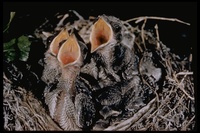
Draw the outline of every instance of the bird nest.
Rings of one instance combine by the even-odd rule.
[[[161,68],[162,74],[159,82],[154,82],[147,77],[141,76],[143,86],[146,88],[144,93],[145,101],[143,105],[139,105],[135,104],[135,110],[126,114],[121,114],[120,117],[111,117],[105,127],[101,122],[101,128],[98,128],[98,121],[91,130],[105,130],[146,131],[189,131],[194,130],[195,126],[195,98],[193,73],[191,69],[192,57],[191,53],[189,57],[181,58],[176,53],[172,53],[168,47],[159,39],[159,33],[158,26],[152,27],[151,31],[144,28],[148,20],[153,19],[169,21],[173,21],[184,24],[189,24],[176,19],[163,18],[155,17],[141,17],[128,20],[123,22],[124,25],[135,37],[134,45],[135,53],[138,57],[138,64],[141,68],[143,58],[147,55],[151,55],[151,59],[153,60],[154,66]],[[4,129],[9,130],[63,130],[50,116],[48,110],[43,102],[43,98],[35,96],[38,89],[43,90],[45,89],[38,85],[37,88],[31,89],[24,85],[21,85],[22,77],[27,74],[30,75],[31,71],[28,72],[23,70],[16,67],[14,63],[5,61],[5,65],[3,79],[3,107]],[[95,17],[91,17],[86,20],[76,13],[73,13],[79,18],[69,22],[65,22],[69,29],[72,24],[77,29],[84,40],[89,41],[90,28],[93,23]],[[55,27],[50,26],[51,21],[46,21],[40,28],[36,29],[32,39],[42,39],[44,45],[46,45],[48,41],[47,37],[56,33],[62,29],[63,23],[58,23]],[[36,75],[37,79],[37,82],[29,80],[29,84],[39,83],[41,76],[32,70],[32,75]],[[54,19],[59,19],[68,18],[69,14],[57,14]],[[133,27],[129,22],[134,21],[138,26]],[[49,31],[44,31],[44,26],[51,27]],[[138,23],[143,23],[140,27]]]

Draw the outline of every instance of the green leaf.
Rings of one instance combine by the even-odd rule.
[[[27,60],[29,56],[30,47],[31,43],[28,38],[29,37],[24,36],[20,36],[18,39],[18,43],[17,44],[19,48],[20,52],[20,58],[19,59],[23,61],[27,61]]]
[[[3,49],[8,49],[13,48],[13,44],[15,44],[16,40],[15,38],[10,41],[6,43],[4,43],[3,47],[5,48]]]
[[[3,47],[3,51],[8,60],[9,61],[13,61],[16,57],[16,52],[17,52],[14,46],[15,44],[16,43],[17,43],[17,47],[18,47],[20,52],[19,55],[19,60],[23,61],[27,61],[27,60],[29,56],[31,42],[30,42],[28,37],[23,35],[21,36],[17,39],[13,39],[10,41],[6,43],[4,43]]]
[[[12,21],[14,17],[16,12],[10,12],[10,18],[8,24],[7,24],[5,29],[4,29],[3,33],[7,31],[9,28]]]
[[[12,40],[8,42],[3,44],[3,52],[7,58],[9,62],[10,61],[13,61],[14,60],[16,55],[14,47],[15,42],[16,44],[16,39],[12,39]]]
[[[8,42],[3,44],[3,52],[7,58],[8,61],[12,61],[16,58],[16,54],[19,55],[19,60],[23,61],[27,61],[27,60],[29,56],[29,54],[31,42],[30,42],[28,37],[23,35],[21,36],[17,39],[15,39],[15,38]],[[7,24],[5,29],[4,29],[3,33],[7,31],[8,30],[13,19],[15,15],[15,12],[10,12],[10,18],[8,24]],[[17,47],[19,48],[19,52],[21,52],[17,54],[18,50],[16,51],[16,41],[17,43]]]

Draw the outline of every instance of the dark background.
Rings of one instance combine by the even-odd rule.
[[[8,23],[9,19],[9,13],[12,11],[17,12],[11,24],[9,31],[9,35],[4,34],[3,41],[5,42],[9,41],[13,38],[19,37],[24,34],[33,34],[33,31],[41,25],[45,20],[45,18],[49,19],[59,12],[62,13],[66,13],[70,10],[75,10],[82,16],[86,19],[90,16],[97,16],[103,14],[116,16],[122,20],[125,20],[137,17],[144,16],[152,16],[172,18],[176,18],[191,24],[190,26],[176,22],[169,21],[155,20],[147,20],[145,28],[146,30],[150,29],[155,31],[154,28],[155,24],[158,24],[159,30],[160,40],[166,45],[171,48],[171,51],[179,55],[181,58],[188,57],[191,52],[193,55],[193,60],[192,64],[194,70],[196,70],[197,40],[197,2],[129,2],[126,1],[122,2],[3,2],[3,28]],[[136,26],[135,22],[131,22],[132,26]],[[140,27],[143,22],[140,23]]]
[[[3,2],[3,28],[7,24],[9,20],[10,12],[12,11],[17,12],[13,20],[9,29],[9,34],[3,34],[3,42],[7,42],[14,38],[18,37],[25,34],[33,34],[34,30],[40,26],[45,20],[45,18],[49,19],[59,12],[62,13],[66,13],[70,10],[75,10],[82,16],[86,19],[90,16],[97,16],[103,14],[112,15],[121,19],[121,20],[125,20],[137,17],[144,16],[152,16],[172,18],[176,18],[191,24],[190,26],[181,23],[169,21],[155,20],[147,20],[145,28],[146,30],[150,29],[155,31],[154,28],[155,24],[158,24],[159,30],[160,40],[166,45],[171,48],[171,51],[179,55],[181,58],[188,57],[191,52],[193,54],[193,58],[192,67],[195,72],[197,63],[196,59],[197,55],[197,2],[129,2],[125,1],[117,2],[57,2]],[[132,26],[136,26],[135,22],[131,22]],[[143,22],[140,23],[140,27]]]
[[[4,41],[8,41],[14,36],[19,36],[23,34],[32,34],[35,28],[42,24],[45,20],[45,18],[49,18],[53,16],[58,12],[66,12],[69,10],[75,10],[86,19],[90,16],[97,16],[103,14],[116,16],[122,20],[126,20],[132,18],[142,16],[154,16],[172,18],[176,18],[191,24],[191,26],[189,26],[176,22],[156,20],[148,20],[145,29],[154,29],[155,24],[158,24],[160,36],[160,40],[166,45],[172,48],[172,50],[183,56],[191,52],[191,47],[196,50],[197,20],[197,3],[193,2],[3,2],[3,27],[8,23],[10,11],[15,11],[16,15],[12,23],[9,31],[11,32],[9,37],[4,37]],[[134,22],[130,22],[134,26]]]

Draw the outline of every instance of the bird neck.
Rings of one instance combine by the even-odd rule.
[[[69,80],[67,79],[72,80],[77,76],[77,75],[80,71],[80,67],[75,65],[71,66],[66,66],[66,67],[62,69],[62,75],[63,79]]]
[[[66,92],[72,93],[74,93],[75,89],[74,91],[74,85],[75,85],[74,83],[77,76],[80,72],[80,66],[74,65],[72,66],[66,66],[66,67],[62,69],[62,78],[61,76],[64,86],[64,88],[68,91]],[[71,94],[73,95],[75,94]]]

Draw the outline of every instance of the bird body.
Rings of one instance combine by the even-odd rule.
[[[42,79],[49,85],[57,81],[56,86],[53,90],[49,89],[46,89],[45,94],[45,101],[48,106],[51,117],[65,130],[78,130],[91,128],[97,119],[102,119],[103,123],[101,121],[99,125],[108,125],[107,120],[113,117],[121,116],[122,112],[126,110],[130,111],[134,111],[142,106],[144,106],[142,97],[144,93],[142,89],[142,81],[139,75],[153,76],[157,82],[161,74],[161,70],[153,66],[153,62],[142,62],[142,66],[139,66],[139,58],[134,51],[134,42],[135,38],[134,34],[127,30],[120,19],[112,16],[101,15],[96,20],[90,29],[91,29],[90,37],[89,38],[90,42],[86,45],[76,30],[72,30],[72,34],[67,37],[66,28],[51,42],[53,42],[49,49],[45,54],[46,60],[45,58],[46,65],[44,70]],[[151,68],[147,66],[151,64]]]
[[[91,96],[92,96],[96,104],[98,104],[101,106],[99,111],[100,115],[105,118],[112,116],[117,116],[122,113],[120,108],[123,108],[124,106],[120,107],[122,99],[127,91],[131,88],[130,82],[134,79],[134,75],[138,75],[138,70],[137,66],[138,62],[137,56],[135,56],[133,47],[134,43],[135,36],[126,30],[122,23],[117,17],[103,15],[98,17],[97,21],[94,24],[90,36],[90,53],[88,58],[85,64],[81,68],[81,73],[82,73],[76,81],[77,87],[82,88],[87,88],[86,90],[91,92]],[[129,86],[125,85],[129,84]],[[118,110],[115,109],[118,108]]]
[[[80,98],[77,100],[76,95],[78,95],[74,84],[76,78],[79,73],[83,60],[85,57],[85,53],[86,55],[85,49],[87,49],[86,45],[82,42],[78,40],[75,34],[71,34],[68,38],[62,45],[59,50],[57,54],[57,58],[58,68],[60,68],[61,76],[57,79],[58,83],[55,89],[52,91],[49,90],[45,92],[45,101],[49,108],[49,111],[52,118],[65,130],[78,130],[83,127],[77,127],[80,119],[78,118],[81,117],[76,115],[75,102],[79,100]],[[49,76],[51,75],[47,75],[47,77]],[[81,105],[78,106],[82,106],[82,103]]]

